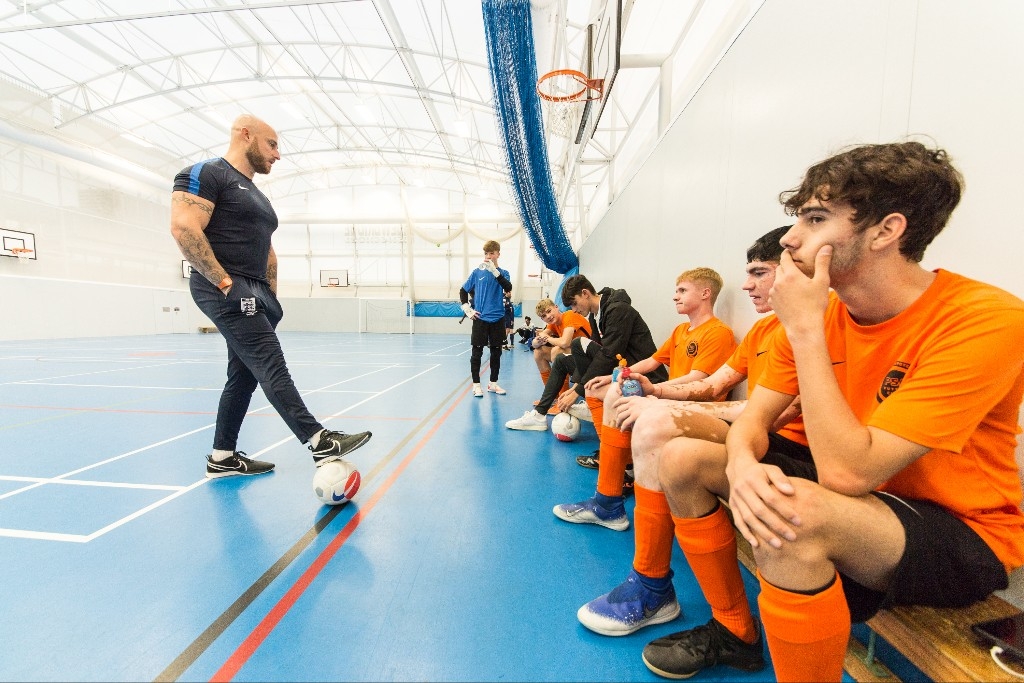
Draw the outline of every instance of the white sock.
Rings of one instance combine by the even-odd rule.
[[[220,462],[225,460],[230,457],[233,456],[234,452],[229,450],[223,450],[213,449],[211,455],[211,459],[216,462]]]
[[[326,429],[321,429],[310,438],[308,443],[315,449],[318,446],[321,436]]]

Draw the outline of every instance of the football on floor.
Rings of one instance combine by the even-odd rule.
[[[312,485],[314,493],[321,502],[327,505],[342,505],[350,501],[358,491],[361,483],[361,475],[353,464],[344,460],[335,460],[318,467],[314,475]]]
[[[558,440],[567,442],[574,441],[580,433],[580,423],[579,419],[572,415],[563,412],[558,414],[552,419],[551,428],[552,432]]]

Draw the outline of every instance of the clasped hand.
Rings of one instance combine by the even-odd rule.
[[[729,504],[733,512],[734,525],[753,547],[759,547],[761,543],[767,543],[775,548],[781,548],[783,541],[796,541],[796,531],[801,522],[792,503],[795,489],[789,478],[776,466],[762,464],[751,458],[739,464],[731,461],[726,471],[730,484]]]

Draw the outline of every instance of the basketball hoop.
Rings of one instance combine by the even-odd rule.
[[[555,136],[566,138],[572,137],[573,129],[577,122],[577,104],[601,99],[604,79],[590,79],[581,71],[573,69],[558,69],[545,74],[538,79],[537,86],[538,95],[542,98],[542,103],[548,130]]]
[[[601,99],[603,90],[604,79],[591,79],[582,72],[574,69],[558,69],[545,74],[538,79],[537,86],[538,95],[543,99],[549,102],[581,102]]]
[[[33,250],[26,248],[13,248],[9,250],[13,254],[21,261],[28,260],[32,258]]]

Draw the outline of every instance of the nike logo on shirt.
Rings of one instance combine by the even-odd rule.
[[[249,191],[249,188],[242,186],[239,182],[238,187],[238,189]]]

